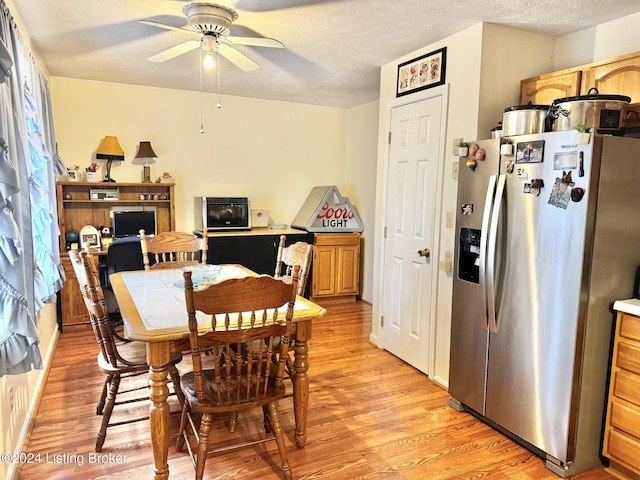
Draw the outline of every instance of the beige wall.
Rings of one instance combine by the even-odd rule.
[[[116,135],[125,154],[125,162],[115,162],[110,175],[120,182],[141,181],[141,166],[131,164],[140,141],[150,140],[158,159],[151,167],[153,180],[167,170],[176,180],[176,229],[188,231],[193,229],[193,196],[250,196],[254,208],[269,209],[273,222],[290,224],[314,185],[343,185],[345,177],[345,148],[347,111],[341,109],[237,97],[222,97],[222,109],[216,109],[217,96],[205,93],[203,102],[204,134],[200,133],[200,95],[196,92],[54,77],[51,82],[53,112],[60,155],[66,164],[79,164],[82,169],[90,164],[104,135]]]
[[[640,22],[640,12],[622,18],[601,24],[557,39],[554,56],[554,67],[548,71],[560,70],[571,67],[603,60],[633,52],[640,51],[640,35],[638,35],[638,26]],[[547,72],[536,72],[536,75]]]
[[[345,181],[344,188],[340,189],[342,195],[348,197],[357,209],[364,227],[361,244],[361,262],[364,267],[361,272],[361,283],[360,287],[362,298],[370,302],[373,298],[373,250],[375,227],[376,177],[377,131],[379,102],[375,101],[347,110],[347,137],[346,150]]]

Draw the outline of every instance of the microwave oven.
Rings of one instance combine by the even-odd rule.
[[[212,230],[251,230],[251,220],[250,199],[247,197],[195,197],[195,208],[194,217],[196,225],[196,229],[201,231],[205,229]]]

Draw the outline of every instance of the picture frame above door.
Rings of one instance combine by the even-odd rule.
[[[437,50],[398,65],[397,86],[396,97],[398,97],[444,84],[446,71],[446,52],[447,48],[444,47]]]

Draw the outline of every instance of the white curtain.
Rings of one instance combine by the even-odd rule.
[[[25,373],[33,368],[42,368],[36,319],[37,313],[46,302],[52,301],[65,280],[60,262],[55,195],[55,180],[65,169],[57,154],[50,108],[49,94],[46,81],[22,38],[4,1],[0,1],[0,76],[0,375]]]

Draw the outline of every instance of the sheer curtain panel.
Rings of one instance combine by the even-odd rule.
[[[55,196],[55,180],[64,170],[64,165],[57,155],[47,83],[24,41],[4,1],[0,0],[0,118],[0,375],[25,373],[33,368],[42,368],[42,361],[38,345],[37,313],[46,302],[52,302],[65,279],[60,261]]]

